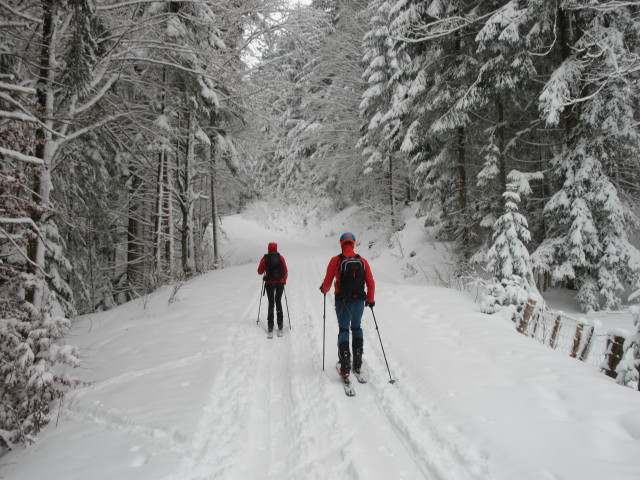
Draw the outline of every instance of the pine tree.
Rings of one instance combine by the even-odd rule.
[[[530,176],[514,170],[508,176],[509,183],[503,195],[505,200],[504,205],[505,212],[496,222],[493,229],[493,244],[489,249],[486,256],[486,270],[490,272],[493,277],[493,282],[489,284],[487,294],[483,302],[483,310],[491,314],[500,306],[514,305],[521,309],[526,302],[531,292],[535,292],[535,286],[529,254],[525,245],[530,241],[531,237],[525,217],[519,213],[518,206],[522,197],[530,194],[529,180],[533,178],[541,178],[541,174]]]
[[[54,289],[47,289],[43,296],[43,303],[37,305],[30,301],[35,290],[42,287],[43,270],[31,260],[28,250],[36,238],[56,238],[56,232],[44,232],[42,225],[34,221],[42,211],[42,207],[32,195],[29,187],[41,173],[44,161],[34,155],[37,119],[33,111],[35,89],[14,83],[1,82],[2,95],[0,106],[0,133],[2,161],[0,165],[0,375],[2,382],[0,401],[0,454],[18,443],[30,443],[36,433],[51,420],[50,402],[63,396],[67,387],[75,384],[76,380],[68,374],[61,374],[56,365],[64,364],[74,367],[78,365],[77,349],[63,344],[62,337],[70,325],[68,319],[57,316],[52,311],[61,305],[73,310],[68,301],[57,301]],[[56,275],[57,270],[50,268],[51,282],[54,288],[67,292],[66,284]],[[54,245],[53,256],[62,257]]]
[[[287,28],[273,37],[264,58],[264,64],[252,78],[257,85],[263,85],[268,95],[262,102],[265,106],[262,115],[270,120],[258,126],[265,143],[272,146],[257,155],[256,166],[259,186],[276,184],[283,199],[301,202],[323,195],[329,195],[339,206],[362,196],[367,189],[361,182],[362,172],[360,151],[355,145],[359,131],[358,109],[359,97],[364,88],[359,42],[363,33],[360,20],[365,13],[364,2],[359,1],[306,8],[294,11],[287,20]]]
[[[401,150],[406,112],[405,98],[408,90],[404,73],[410,66],[410,58],[403,50],[399,49],[389,31],[389,26],[391,19],[391,1],[379,0],[371,3],[370,8],[372,12],[370,31],[365,34],[363,41],[364,61],[367,66],[362,77],[367,81],[368,88],[363,94],[360,110],[364,122],[363,135],[359,143],[368,158],[365,162],[365,173],[380,172],[386,186],[387,208],[389,212],[391,230],[397,229],[396,176],[403,175],[402,165],[406,163],[406,156]]]
[[[633,51],[638,49],[638,22],[631,13],[630,7],[602,4],[601,9],[579,8],[564,14],[580,24],[580,31],[569,39],[572,51],[565,55],[563,63],[554,71],[540,95],[540,110],[548,125],[555,125],[566,117],[566,148],[553,159],[556,177],[563,184],[546,205],[545,212],[550,230],[549,235],[541,247],[552,251],[549,268],[556,283],[574,282],[582,308],[587,311],[596,310],[603,306],[608,309],[619,308],[624,285],[640,286],[640,252],[630,243],[627,235],[633,216],[631,209],[620,197],[619,168],[640,153],[640,138],[637,131],[637,114],[630,105],[638,105],[638,89],[628,88],[628,81],[633,75],[629,68],[635,61]]]

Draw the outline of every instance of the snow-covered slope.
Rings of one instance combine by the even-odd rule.
[[[415,277],[405,281],[407,251],[381,255],[367,248],[376,231],[357,232],[347,211],[326,222],[321,230],[298,230],[292,224],[272,232],[237,215],[224,219],[226,263],[235,266],[194,278],[175,292],[169,287],[113,310],[76,319],[70,342],[81,347],[84,363],[79,375],[91,383],[71,393],[59,407],[59,421],[45,428],[35,446],[16,450],[0,459],[0,478],[13,480],[232,479],[497,479],[630,480],[640,478],[640,393],[619,386],[589,366],[551,350],[515,332],[513,325],[497,316],[485,316],[467,293],[419,284]],[[371,261],[377,283],[376,318],[395,385],[391,383],[370,309],[364,313],[365,355],[371,378],[367,385],[355,384],[357,396],[345,397],[334,368],[337,330],[331,295],[327,295],[325,324],[323,296],[317,291],[330,257],[338,252],[337,238],[343,230],[354,231],[361,241],[360,252]],[[277,241],[291,271],[285,293],[292,327],[282,338],[266,339],[266,298],[262,301],[260,323],[256,325],[261,282],[255,268],[269,241]],[[442,252],[430,245],[434,263],[442,261]],[[327,335],[323,369],[323,328]]]

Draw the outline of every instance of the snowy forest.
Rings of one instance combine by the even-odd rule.
[[[309,208],[325,198],[336,211],[354,203],[368,210],[389,236],[403,228],[402,206],[416,202],[441,241],[449,242],[458,275],[475,279],[484,286],[483,308],[489,312],[510,305],[520,311],[529,298],[559,285],[573,291],[583,311],[614,310],[640,297],[640,257],[638,237],[640,192],[640,5],[634,0],[312,0],[305,5],[281,0],[0,0],[0,444],[0,451],[31,439],[51,418],[50,403],[82,380],[70,373],[79,362],[77,349],[65,343],[65,334],[74,316],[108,309],[203,272],[222,268],[220,216],[241,211],[251,201],[262,198]]]

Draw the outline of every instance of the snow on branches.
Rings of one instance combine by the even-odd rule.
[[[541,177],[540,173],[528,174],[514,170],[509,173],[507,191],[503,193],[505,213],[494,224],[493,244],[486,254],[486,268],[493,276],[493,281],[488,286],[488,291],[482,305],[483,312],[492,313],[496,311],[502,306],[513,305],[520,308],[524,306],[531,293],[536,291],[529,254],[525,244],[531,241],[527,221],[523,215],[519,213],[518,208],[522,196],[528,195],[531,191],[528,180]]]

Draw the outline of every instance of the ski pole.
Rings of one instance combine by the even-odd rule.
[[[324,295],[324,303],[323,324],[323,361],[322,359],[323,370],[324,372],[325,362],[325,345],[326,319],[326,292]]]
[[[389,367],[384,349],[381,338],[378,326],[375,315],[373,309],[374,308],[370,306],[373,317],[376,329],[378,333],[383,354],[387,368],[389,373],[390,379],[389,383],[393,384],[396,381],[392,378],[391,373]]]
[[[257,320],[257,325],[259,322],[259,318],[261,306],[261,302],[263,295],[264,297],[265,282],[263,277],[262,284],[261,293],[260,298],[258,315]]]
[[[286,287],[283,286],[283,290],[285,298],[285,302],[287,310],[288,320],[290,328],[291,331],[290,313],[289,315],[289,313],[288,302],[286,294]]]

